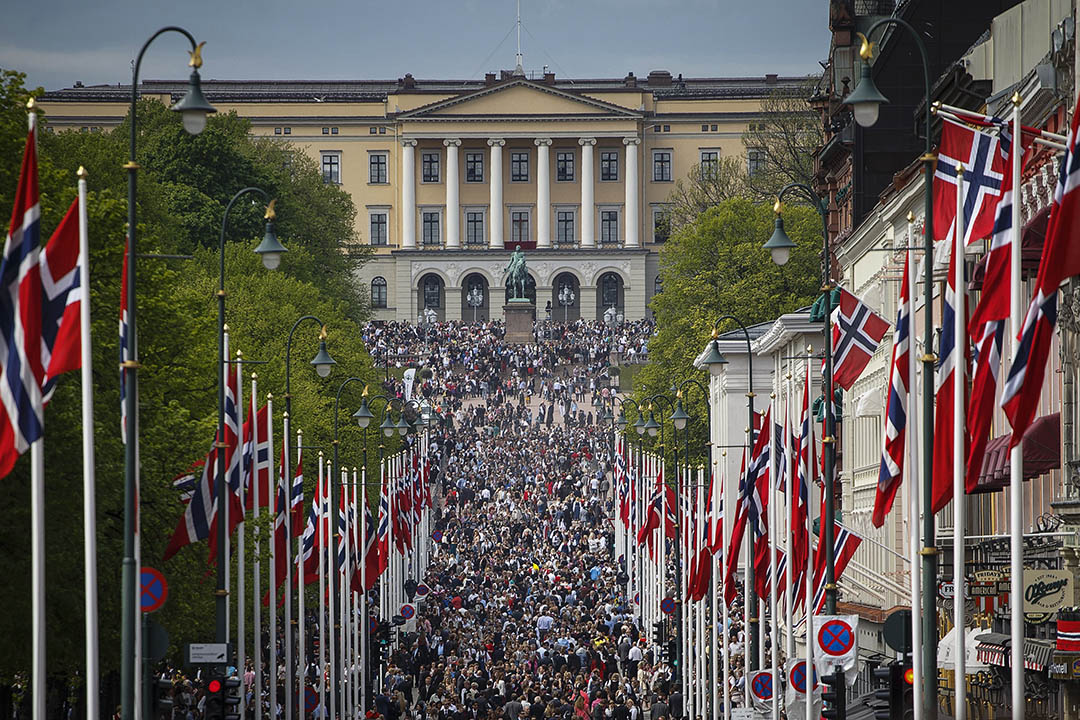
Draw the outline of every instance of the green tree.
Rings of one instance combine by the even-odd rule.
[[[724,201],[744,196],[746,192],[746,174],[744,164],[738,158],[727,156],[718,158],[713,167],[693,166],[687,176],[676,181],[667,201],[664,220],[668,223],[668,230],[677,230],[693,224],[702,213]]]
[[[674,233],[660,252],[661,291],[649,303],[656,317],[657,333],[649,342],[649,361],[634,377],[634,398],[640,402],[656,392],[668,395],[673,384],[692,376],[705,383],[706,371],[693,369],[693,362],[708,340],[716,317],[732,313],[747,325],[768,321],[812,302],[820,286],[820,218],[811,208],[795,206],[785,209],[785,229],[797,245],[785,267],[776,266],[762,246],[772,232],[774,215],[768,206],[740,198],[723,201],[700,215],[696,221]],[[691,389],[686,398],[696,419],[690,439],[699,452],[705,441],[701,392]],[[657,421],[661,420],[660,406],[656,406]],[[722,332],[733,328],[730,324],[721,326]],[[670,423],[664,433],[672,438]]]
[[[755,173],[746,177],[746,192],[755,200],[770,201],[785,184],[796,182],[814,186],[814,153],[824,139],[820,117],[808,103],[808,98],[813,94],[818,78],[808,78],[804,84],[796,87],[779,87],[762,100],[760,116],[741,137],[746,150],[755,150],[764,152],[764,163]]]

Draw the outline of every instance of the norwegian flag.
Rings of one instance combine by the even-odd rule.
[[[888,323],[854,295],[840,286],[840,300],[832,315],[833,381],[846,390],[850,389],[870,360],[889,327]]]
[[[251,397],[249,404],[249,414],[243,425],[242,435],[243,439],[242,474],[246,498],[246,508],[250,510],[254,509],[256,481],[260,507],[269,507],[271,490],[270,484],[271,470],[267,405],[255,412],[255,398]],[[255,433],[258,437],[254,438]]]
[[[377,538],[375,543],[376,553],[376,567],[375,578],[380,575],[388,568],[390,553],[389,541],[390,519],[391,510],[390,503],[390,493],[385,476],[380,483],[380,496]],[[373,575],[369,572],[369,578]]]
[[[210,538],[213,526],[216,498],[214,490],[216,480],[214,458],[216,452],[212,449],[207,457],[201,463],[202,469],[200,477],[186,505],[185,509],[163,554],[163,560],[167,561],[185,546]]]
[[[189,503],[193,495],[199,484],[201,474],[200,470],[205,464],[205,460],[200,460],[193,464],[189,470],[174,477],[172,481],[174,489],[178,491],[180,502],[185,505]]]
[[[393,479],[394,492],[393,515],[394,526],[393,531],[395,546],[399,554],[403,555],[412,550],[412,536],[410,522],[411,512],[411,498],[404,469],[404,463],[400,463]]]
[[[777,591],[778,599],[784,592],[786,587],[788,571],[788,558],[786,553],[782,549],[776,548],[776,575],[778,579],[777,586]],[[761,582],[759,583],[760,595],[763,599],[769,597],[771,590],[771,576],[768,555],[766,561],[760,573]]]
[[[1080,652],[1080,619],[1063,619],[1059,617],[1057,621],[1056,638],[1056,650],[1064,652]]]
[[[293,538],[302,537],[304,525],[303,506],[303,461],[302,457],[303,447],[298,449],[296,469],[291,486],[290,511],[292,513],[290,522]],[[284,468],[284,458],[282,458],[282,468]]]
[[[282,448],[277,476],[274,510],[273,538],[274,546],[274,587],[267,591],[263,599],[263,605],[268,606],[271,592],[280,587],[286,580],[288,561],[288,541],[285,521],[287,512],[284,473],[285,475],[285,455],[284,446]]]
[[[891,509],[897,492],[902,481],[905,449],[909,379],[910,330],[911,308],[909,288],[909,252],[905,256],[897,319],[895,327],[884,433],[884,446],[871,522],[876,527],[882,527],[886,515]]]
[[[759,432],[759,422],[762,427],[768,427],[768,416],[762,424],[759,416],[755,413],[752,439],[753,443],[749,466],[747,467],[745,449],[740,476],[739,498],[736,508],[730,543],[727,549],[727,574],[724,579],[725,599],[729,606],[734,600],[736,595],[736,586],[734,578],[747,525],[751,527],[752,536],[751,541],[756,549],[756,541],[764,533],[759,521],[763,509],[763,505],[758,487],[759,479],[768,482],[768,446],[767,433]],[[763,454],[765,462],[761,463]]]
[[[329,521],[330,513],[328,488],[329,482],[324,480],[321,472],[316,484],[316,495],[313,499],[302,538],[303,554],[299,560],[302,564],[305,585],[318,581],[319,571],[319,552],[325,552],[329,544]]]
[[[422,519],[423,502],[424,498],[423,491],[423,477],[419,449],[414,450],[412,461],[412,498],[413,520],[414,524],[419,524]]]
[[[931,512],[937,513],[952,499],[953,487],[953,458],[954,446],[953,429],[954,405],[954,382],[966,382],[966,363],[958,361],[959,349],[955,347],[956,299],[956,252],[950,253],[950,261],[944,301],[942,325],[939,343],[939,356],[936,374],[936,390],[932,493],[931,498]],[[958,410],[963,414],[967,407]]]
[[[808,363],[806,368],[802,409],[800,417],[800,434],[796,444],[797,466],[795,492],[792,498],[791,509],[792,544],[794,568],[792,589],[799,593],[805,580],[807,561],[809,551],[807,531],[810,505],[809,488],[812,481],[815,468],[813,455],[814,451],[813,425],[810,410],[810,397],[811,393],[810,380],[811,371]]]
[[[713,531],[712,502],[714,483],[713,477],[710,473],[709,481],[704,499],[704,509],[702,521],[699,529],[695,536],[699,538],[696,550],[696,573],[693,577],[693,582],[689,584],[689,594],[692,601],[701,601],[705,596],[711,583],[713,550],[712,545]]]
[[[239,444],[236,373],[226,364],[224,444],[224,458],[226,485],[226,500],[228,504],[226,519],[226,535],[230,536],[244,519],[244,506],[241,496],[241,449]],[[209,541],[209,550],[208,561],[212,563],[216,562],[218,536],[216,514],[222,510],[217,506],[215,495],[214,514]],[[228,357],[228,334],[225,333],[225,356]],[[223,452],[219,448],[215,454],[219,458]]]
[[[338,528],[339,534],[337,552],[338,552],[337,565],[339,572],[351,577],[348,571],[349,559],[354,554],[350,536],[349,528],[354,518],[351,508],[346,501],[346,494],[343,482],[339,496]]]
[[[120,389],[119,393],[121,424],[121,440],[123,444],[127,444],[127,434],[126,377],[125,363],[131,359],[128,346],[128,244],[126,241],[121,278],[121,294],[119,320],[119,350],[120,366],[119,385]]]
[[[677,498],[674,490],[670,485],[664,484],[664,533],[666,538],[671,539],[676,539],[679,523]]]
[[[1075,109],[1056,188],[1033,296],[1020,334],[1016,357],[1009,371],[1002,394],[1001,403],[1013,429],[1010,448],[1018,444],[1034,418],[1040,397],[1057,317],[1057,291],[1064,281],[1080,273],[1080,193],[1075,192],[1080,182],[1080,155],[1076,148],[1078,129],[1080,125],[1080,112]]]
[[[862,537],[838,523],[834,523],[834,574],[837,584],[843,573],[862,541]],[[815,560],[814,577],[815,592],[812,600],[813,614],[820,614],[824,606],[825,598],[825,578],[825,554],[821,551],[824,546],[819,542]]]
[[[361,591],[368,591],[372,589],[382,571],[379,565],[379,529],[372,514],[371,509],[366,497],[366,493],[360,493],[359,499],[364,515],[365,534],[363,542],[363,549],[362,553],[364,558],[363,577],[361,578],[359,564],[357,569],[353,584],[354,589]],[[361,580],[364,581],[361,589]]]
[[[41,253],[40,267],[42,291],[41,359],[45,374],[42,390],[44,404],[48,404],[60,375],[81,368],[81,339],[80,335],[81,283],[78,200],[75,200]]]
[[[661,515],[664,511],[665,485],[663,477],[663,470],[662,465],[658,472],[653,492],[649,499],[643,523],[637,534],[637,544],[641,545],[648,542],[651,548],[653,532],[661,525]]]
[[[629,527],[630,517],[629,484],[629,479],[626,469],[626,462],[624,457],[625,447],[625,440],[621,436],[616,439],[616,450],[614,462],[614,480],[619,496],[619,517],[624,527]]]
[[[8,474],[21,454],[42,436],[43,415],[42,382],[45,374],[41,356],[42,324],[42,294],[39,268],[40,220],[36,149],[36,115],[30,113],[30,124],[3,257],[0,261],[0,283],[5,291],[0,294],[0,398],[3,408],[0,418],[0,477]]]
[[[980,334],[971,336],[975,349],[973,363],[971,392],[966,420],[969,445],[966,464],[965,489],[969,494],[976,490],[992,426],[997,383],[1001,365],[1004,330],[1004,320],[994,320],[985,323],[977,329]]]
[[[933,187],[935,241],[953,237],[957,204],[958,166],[962,164],[964,171],[963,183],[964,191],[965,245],[988,236],[993,232],[996,209],[1001,197],[1007,171],[1007,147],[1003,147],[997,134],[981,131],[993,127],[994,123],[981,123],[973,121],[968,126],[946,118],[943,122]]]

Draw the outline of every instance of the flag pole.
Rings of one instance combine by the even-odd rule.
[[[777,663],[780,648],[777,639],[777,592],[778,588],[776,542],[778,529],[776,511],[778,472],[774,432],[776,424],[770,413],[767,420],[772,426],[762,430],[768,432],[769,452],[769,503],[768,512],[769,554],[769,571],[770,585],[768,598],[770,615],[771,647],[771,680],[773,690],[771,700],[771,717],[775,720],[779,720],[779,690],[780,686]]]
[[[285,568],[284,587],[283,637],[285,652],[284,657],[285,673],[284,682],[285,706],[282,714],[285,720],[293,720],[293,689],[297,682],[297,668],[305,668],[304,656],[301,642],[295,658],[293,657],[292,630],[292,584],[289,578],[292,562],[290,556],[290,532],[295,532],[290,521],[292,517],[292,476],[290,460],[290,445],[291,419],[289,411],[291,400],[287,388],[286,393],[286,409],[283,415],[283,428],[282,439],[283,445],[281,474],[279,480],[284,486],[284,523],[286,540],[283,544],[285,558],[282,564]],[[297,580],[298,604],[298,638],[302,641],[304,630],[303,603],[304,580],[302,574],[303,537],[301,532],[297,547],[297,567],[300,574]],[[278,720],[277,712],[278,696],[272,698],[271,720]],[[298,706],[303,702],[303,685],[295,701]],[[303,453],[299,441],[301,431],[297,430],[298,457]],[[276,587],[274,608],[276,614]],[[274,681],[276,687],[277,677]]]
[[[335,586],[336,578],[328,573],[337,568],[337,548],[335,543],[338,508],[332,507],[333,492],[332,487],[334,480],[332,463],[326,458],[324,479],[326,484],[327,508],[327,529],[326,556],[326,579],[327,631],[325,635],[320,632],[320,648],[325,637],[328,642],[329,678],[329,718],[337,718],[337,680],[338,664],[336,654],[335,626],[337,619],[335,611],[337,604],[335,600],[336,591]]]
[[[1009,518],[1010,540],[1010,600],[1013,607],[1010,617],[1011,655],[1011,693],[1013,714],[1022,714],[1026,707],[1023,658],[1024,621],[1022,604],[1023,592],[1023,469],[1022,442],[1017,442],[1010,452],[1010,505]],[[1023,326],[1021,274],[1020,189],[1020,179],[1022,148],[1022,128],[1020,120],[1021,97],[1015,92],[1012,98],[1013,110],[1013,129],[1011,163],[1013,198],[1011,210],[1010,283],[1010,330],[1011,342],[1010,363],[1015,366],[1019,348],[1018,338]]]
[[[277,618],[278,587],[276,549],[277,518],[281,510],[276,503],[280,497],[285,467],[279,464],[275,471],[275,460],[273,436],[273,395],[267,393],[267,428],[268,444],[271,461],[270,474],[275,479],[272,508],[273,519],[269,549],[269,586],[268,590],[269,600],[269,646],[268,650],[269,670],[268,676],[269,688],[269,717],[273,720],[277,720],[278,695],[277,690],[278,645]],[[290,507],[287,495],[285,505],[286,510]],[[286,546],[289,540],[286,534]]]
[[[955,639],[954,720],[966,720],[965,625],[964,585],[965,581],[964,537],[965,517],[965,430],[966,348],[966,294],[964,265],[965,261],[964,165],[957,163],[956,215],[954,226],[954,331],[953,432],[953,572],[955,593],[953,602]]]
[[[240,521],[237,527],[237,571],[236,578],[237,604],[237,674],[242,682],[246,671],[246,635],[245,612],[246,608],[245,545],[246,492],[245,483],[245,470],[243,466],[243,372],[242,351],[237,348],[235,373],[237,389],[235,403],[237,445],[234,451],[239,455],[240,473]],[[246,717],[246,702],[240,702],[237,712],[242,720]]]
[[[293,694],[292,689],[296,686],[296,703],[298,709],[304,707],[306,691],[307,658],[305,645],[306,635],[305,596],[306,582],[304,566],[303,531],[297,538],[296,568],[297,618],[297,638],[295,662],[290,662],[286,673],[287,699],[291,706]],[[290,471],[287,462],[283,470],[283,480],[286,485],[286,513],[292,513],[292,487],[295,477],[289,479]],[[302,441],[303,435],[302,430],[298,428],[296,432],[296,442],[298,461],[302,459],[303,445]],[[286,619],[291,619],[291,605],[292,583],[286,582],[286,605],[290,609]],[[292,625],[287,622],[285,628],[287,638],[291,640]],[[291,539],[286,532],[285,548],[288,548]],[[317,501],[319,494],[317,486],[313,506]],[[303,498],[301,493],[300,506],[303,509]],[[286,648],[291,647],[291,642],[286,642]],[[290,431],[287,423],[284,432]],[[286,528],[290,527],[290,523],[286,522]],[[284,443],[287,452],[288,443]],[[316,526],[316,538],[318,530]]]
[[[809,396],[812,387],[810,381],[811,369],[809,360],[805,360],[804,404],[806,405],[806,424],[807,436],[800,441],[800,463],[805,461],[804,469],[807,493],[806,524],[807,545],[806,550],[806,567],[803,579],[805,640],[804,652],[806,684],[805,720],[813,720],[814,708],[814,684],[815,671],[812,659],[813,621],[812,596],[814,592],[813,568],[814,550],[813,545],[812,516],[814,483],[814,472],[816,468],[814,432],[814,424],[811,419],[809,410],[812,406]],[[807,345],[807,357],[813,356],[813,346]],[[830,337],[824,342],[832,342]]]
[[[318,456],[318,489],[315,501],[319,507],[316,549],[319,555],[318,561],[319,569],[319,654],[318,683],[320,714],[325,716],[326,710],[326,699],[325,695],[326,681],[326,634],[325,630],[326,620],[326,550],[329,543],[326,525],[327,520],[323,502],[324,490],[324,468],[323,453],[320,449]]]
[[[360,515],[360,545],[363,549],[362,557],[359,562],[361,576],[360,611],[361,622],[359,646],[361,663],[360,670],[360,709],[363,714],[367,701],[368,655],[369,616],[366,566],[367,562],[367,553],[371,551],[366,547],[368,499],[367,492],[367,474],[366,437],[365,433],[364,465],[361,470],[361,478],[360,493],[361,507],[358,511]],[[378,539],[376,535],[372,542],[377,543]]]
[[[84,592],[86,659],[86,720],[96,720],[99,716],[99,641],[98,624],[95,465],[91,328],[90,324],[89,263],[87,203],[87,171],[81,165],[78,170],[79,256],[80,332],[83,460],[84,556],[85,588]]]
[[[793,537],[796,530],[791,522],[793,510],[796,482],[795,473],[791,472],[793,459],[791,441],[792,430],[791,423],[791,398],[793,391],[791,360],[787,360],[785,374],[785,397],[784,448],[786,482],[785,524],[784,544],[787,552],[788,572],[787,591],[784,596],[786,632],[786,655],[789,660],[795,656],[795,649],[793,629],[794,609],[794,582],[796,574]]]
[[[912,663],[913,677],[922,678],[922,620],[921,577],[918,571],[919,557],[920,485],[918,481],[918,444],[914,441],[918,435],[916,418],[918,414],[915,386],[918,378],[916,371],[916,355],[914,345],[914,302],[916,287],[912,250],[913,244],[912,230],[915,219],[914,213],[908,212],[907,238],[905,256],[907,280],[909,331],[907,401],[908,414],[907,418],[906,447],[907,458],[905,464],[908,482],[909,517],[908,521],[909,539],[911,603]],[[924,688],[923,683],[917,681],[912,684],[913,692],[913,720],[923,720],[922,696]]]
[[[259,520],[261,515],[259,448],[259,435],[257,397],[257,373],[251,372],[251,397],[252,413],[251,417],[252,435],[252,472],[253,512],[254,516],[253,537],[254,546],[252,574],[253,628],[253,658],[255,701],[254,720],[262,720],[262,671],[261,636],[262,624],[261,609],[260,556],[261,546],[260,537],[261,533]],[[274,457],[269,450],[268,458]],[[268,468],[268,479],[271,474]],[[274,539],[271,535],[271,546]]]

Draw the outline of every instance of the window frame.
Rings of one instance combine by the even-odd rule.
[[[517,206],[511,206],[508,208],[511,233],[510,240],[511,247],[519,243],[528,243],[533,242],[532,235],[533,226],[531,221],[533,212],[532,207]],[[525,232],[524,237],[515,237],[516,228],[515,227],[515,215],[524,214]]]
[[[372,309],[388,309],[388,285],[384,276],[374,276],[369,284],[369,291]],[[381,305],[377,300],[376,287],[381,287]],[[381,280],[381,284],[377,282]]]
[[[372,150],[368,151],[369,163],[369,172],[368,185],[389,185],[389,152],[385,150]],[[381,158],[382,162],[382,180],[372,180],[372,174],[375,158]]]
[[[342,152],[338,150],[323,150],[321,153],[320,165],[323,182],[325,184],[341,185],[342,158]],[[337,167],[337,180],[328,179],[327,174],[327,160],[332,160],[337,161],[330,164]]]
[[[443,179],[442,172],[442,154],[440,150],[436,149],[425,149],[421,151],[421,175],[420,180],[421,184],[441,184]],[[433,158],[436,174],[434,179],[428,179],[429,162],[429,158]]]
[[[421,248],[430,248],[441,247],[443,243],[443,209],[440,207],[422,207],[419,209],[420,215],[420,224],[421,228],[420,245]],[[425,237],[428,227],[428,215],[434,216],[436,233],[436,242],[427,242]]]
[[[599,152],[599,162],[600,166],[599,181],[616,183],[620,181],[620,171],[619,150],[612,148],[601,148]],[[605,176],[610,168],[607,163],[614,163],[614,177]],[[605,160],[605,155],[613,156]]]
[[[487,235],[488,233],[488,227],[487,208],[480,206],[466,206],[462,208],[463,214],[464,238],[463,246],[467,248],[472,247],[484,248],[488,243]],[[469,243],[469,215],[475,213],[480,215],[480,234],[479,241],[474,243]]]
[[[390,206],[380,206],[378,207],[368,208],[369,221],[368,225],[369,233],[369,244],[373,247],[388,247],[390,234],[389,231]],[[381,243],[374,243],[375,237],[373,230],[373,224],[376,216],[382,216],[383,220],[382,224],[385,235],[385,241]]]
[[[621,245],[620,230],[622,226],[622,222],[621,218],[622,212],[621,208],[611,206],[607,207],[602,206],[598,207],[599,230],[598,247],[617,247]],[[614,214],[614,239],[605,242],[604,238],[605,234],[605,214]]]
[[[654,205],[651,209],[653,222],[652,223],[652,243],[661,243],[666,242],[671,236],[670,222],[668,228],[668,235],[662,239],[659,239],[656,232],[657,222],[658,217],[670,212],[670,208],[667,206]]]
[[[510,151],[510,182],[526,184],[531,182],[530,153],[527,149],[523,150],[519,149]],[[524,162],[524,177],[521,177],[520,168],[518,164]]]
[[[558,247],[573,247],[578,245],[579,241],[579,214],[577,206],[554,206],[554,213],[555,225],[554,244]],[[569,240],[565,241],[560,240],[560,224],[562,221],[559,216],[564,213],[570,214],[571,231]]]
[[[747,172],[749,178],[764,170],[767,162],[767,152],[762,148],[747,148],[747,153],[746,157],[747,163]]]
[[[576,167],[577,163],[576,158],[576,152],[571,149],[556,149],[556,163],[555,182],[560,183],[572,183],[577,182]],[[567,160],[569,161],[569,172],[568,177],[560,177],[560,164]]]
[[[653,165],[652,182],[657,183],[668,183],[673,182],[673,149],[669,148],[654,148],[652,151],[652,161]],[[667,167],[667,178],[657,178],[657,154],[667,154],[667,159],[666,163]]]
[[[482,184],[486,182],[487,178],[485,158],[485,153],[481,151],[465,151],[465,177],[464,182],[467,184]],[[479,179],[469,179],[470,165],[478,160],[479,162],[480,175]]]
[[[720,148],[699,148],[699,170],[703,176],[708,172],[717,172],[719,168],[719,162],[722,156]],[[715,157],[707,160],[705,155],[715,155]],[[706,162],[710,162],[710,168],[706,167]]]

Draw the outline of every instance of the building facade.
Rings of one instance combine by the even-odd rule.
[[[357,236],[374,250],[374,258],[363,266],[357,279],[369,292],[376,320],[415,320],[423,314],[445,320],[501,318],[505,296],[503,271],[515,246],[525,250],[531,279],[529,290],[542,319],[547,308],[552,320],[601,319],[610,307],[627,319],[643,318],[658,286],[658,248],[668,237],[665,210],[676,181],[692,172],[707,171],[725,157],[741,157],[750,173],[766,161],[762,151],[744,146],[743,135],[761,118],[760,101],[777,90],[795,91],[805,86],[805,78],[685,78],[660,70],[642,78],[557,80],[553,72],[530,78],[519,69],[475,81],[420,80],[408,75],[398,81],[262,82],[203,81],[204,92],[220,112],[234,111],[252,122],[252,133],[293,143],[320,163],[325,182],[338,184],[351,194],[357,209]],[[52,128],[86,131],[117,126],[127,111],[131,86],[77,86],[47,93],[42,101]],[[146,81],[142,96],[173,102],[186,90],[183,82]]]

